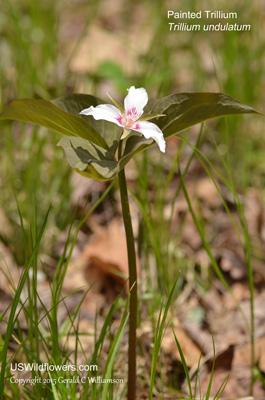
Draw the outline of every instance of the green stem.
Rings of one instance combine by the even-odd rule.
[[[130,301],[129,308],[130,315],[129,320],[129,340],[128,363],[128,400],[135,400],[136,396],[136,339],[137,317],[137,281],[136,258],[134,239],[129,204],[126,180],[124,169],[119,172],[119,183],[123,217],[126,237],[129,272]]]

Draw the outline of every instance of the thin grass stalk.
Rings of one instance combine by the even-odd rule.
[[[151,372],[149,388],[149,400],[153,400],[153,392],[155,381],[156,371],[156,367],[161,346],[163,335],[166,329],[166,320],[173,297],[176,287],[178,279],[178,277],[177,277],[170,292],[169,296],[165,305],[163,316],[162,314],[163,306],[161,307],[158,319],[155,335],[151,366]]]
[[[240,240],[241,247],[244,251],[245,255],[247,269],[249,290],[250,294],[250,341],[251,347],[250,351],[251,359],[251,374],[250,395],[254,394],[253,393],[253,389],[255,381],[255,371],[254,373],[255,365],[255,318],[254,295],[254,280],[252,262],[252,256],[251,243],[249,235],[248,224],[245,215],[243,207],[235,187],[234,184],[231,173],[231,169],[229,156],[229,152],[227,152],[226,157],[220,157],[223,166],[228,176],[231,187],[231,191],[233,195],[238,212],[240,223],[242,229],[245,242],[245,246],[242,240]],[[218,146],[216,140],[209,129],[209,133],[211,134],[211,138],[217,150]],[[229,147],[229,139],[228,130],[226,130],[226,143],[228,149]]]
[[[4,345],[2,349],[1,356],[2,360],[1,364],[0,385],[0,400],[3,399],[5,383],[5,372],[7,361],[7,357],[9,341],[13,330],[16,319],[15,316],[21,293],[27,278],[29,269],[32,264],[35,254],[38,250],[38,248],[46,226],[50,209],[49,209],[43,222],[42,226],[31,255],[26,266],[22,275],[14,297],[13,302],[10,313],[9,320],[6,332],[5,340]]]

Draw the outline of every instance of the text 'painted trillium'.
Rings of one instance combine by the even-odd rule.
[[[166,144],[162,132],[159,127],[155,124],[146,120],[157,117],[161,115],[151,116],[147,115],[141,118],[144,111],[143,110],[148,101],[148,96],[146,90],[143,88],[136,88],[133,86],[128,89],[128,94],[124,100],[124,109],[121,104],[109,96],[111,99],[119,108],[110,104],[104,104],[94,107],[92,106],[81,111],[80,114],[93,116],[97,120],[106,120],[114,123],[123,128],[123,133],[120,139],[123,139],[128,136],[132,130],[139,132],[147,139],[153,138],[157,143],[161,151],[165,152]]]

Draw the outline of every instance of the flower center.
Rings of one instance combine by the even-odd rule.
[[[132,109],[127,110],[124,116],[124,126],[129,128],[130,127],[131,127],[140,116],[137,111],[135,107],[130,108]]]
[[[134,121],[135,123],[134,119],[130,118],[126,118],[125,127],[129,127],[133,125]]]

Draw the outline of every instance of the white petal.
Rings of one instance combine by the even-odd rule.
[[[133,86],[128,89],[128,94],[125,98],[124,101],[124,106],[126,114],[128,113],[137,114],[139,118],[143,113],[143,109],[147,103],[148,101],[148,96],[146,90],[143,88],[139,88],[137,89]]]
[[[92,106],[88,108],[81,111],[80,114],[85,115],[90,115],[94,117],[94,119],[99,120],[106,120],[110,122],[112,122],[122,127],[123,127],[122,120],[123,118],[119,110],[115,106],[107,104],[102,104],[104,105],[99,105],[95,107]]]
[[[157,143],[159,147],[161,152],[165,152],[166,143],[164,139],[163,134],[159,127],[153,123],[145,121],[138,121],[130,128],[132,129],[141,133],[142,133],[144,137],[148,139],[150,138],[154,139]]]

